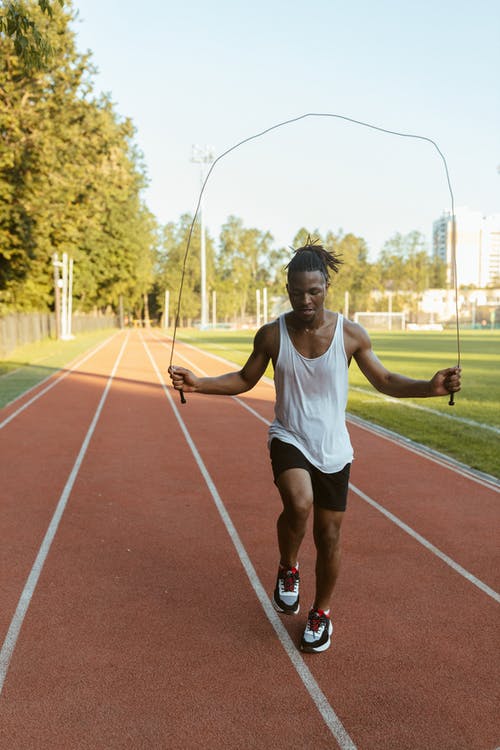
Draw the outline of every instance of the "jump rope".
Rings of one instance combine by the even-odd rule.
[[[193,232],[199,214],[202,198],[208,181],[217,164],[232,152],[247,143],[263,136],[277,129],[311,117],[332,118],[341,120],[391,135],[407,138],[412,138],[430,143],[436,150],[443,163],[450,197],[451,217],[451,261],[455,299],[456,344],[457,354],[457,368],[461,363],[461,350],[458,303],[458,287],[456,253],[456,222],[454,197],[446,158],[434,140],[428,137],[414,134],[395,131],[378,126],[343,115],[330,113],[307,113],[275,124],[262,131],[245,138],[226,150],[214,159],[201,186],[195,212],[190,227],[183,260],[181,278],[175,316],[170,359],[170,366],[172,366],[177,330],[180,318],[182,295],[187,264]],[[180,390],[181,403],[185,405],[186,399],[183,390]],[[454,394],[450,392],[449,405],[454,406]]]

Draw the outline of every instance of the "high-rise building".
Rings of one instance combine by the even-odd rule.
[[[484,220],[484,253],[486,266],[485,270],[486,274],[486,283],[481,286],[492,285],[500,286],[500,214],[494,214],[496,215],[486,216]]]
[[[485,216],[480,211],[472,211],[466,208],[458,208],[455,213],[456,225],[456,258],[458,285],[471,285],[481,288],[490,285],[498,285],[500,281],[500,214]],[[433,223],[433,255],[445,261],[447,268],[447,280],[449,284],[453,284],[452,232],[452,217],[450,212],[444,212],[442,216]]]

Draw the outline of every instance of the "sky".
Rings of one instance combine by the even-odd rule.
[[[109,93],[119,115],[132,118],[150,183],[143,197],[161,223],[175,221],[184,213],[195,213],[200,188],[201,165],[191,161],[193,145],[211,148],[216,158],[239,142],[281,122],[309,113],[337,114],[383,128],[433,139],[446,160],[456,208],[464,206],[487,214],[500,213],[500,46],[498,42],[500,7],[498,0],[411,0],[310,0],[306,3],[295,0],[144,0],[73,0],[80,17],[73,25],[79,51],[90,50],[98,73],[94,80],[96,91]],[[366,239],[372,258],[395,232],[421,231],[431,246],[432,222],[452,206],[443,161],[436,148],[427,141],[385,134],[335,117],[308,117],[248,142],[216,162],[204,192],[204,219],[210,234],[215,237],[230,214],[240,217],[246,226],[271,231],[277,246],[290,246],[298,228],[351,232]]]

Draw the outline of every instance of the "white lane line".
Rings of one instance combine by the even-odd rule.
[[[226,359],[207,350],[202,349],[179,339],[178,343],[187,348],[191,349],[197,353],[206,355],[213,359],[229,366],[234,369],[241,369],[241,365],[239,365],[233,361]],[[274,383],[273,379],[263,375],[260,380],[274,387]],[[160,338],[153,334],[154,338],[161,343],[168,349],[172,348],[164,341],[164,337]],[[173,340],[167,337],[167,338],[167,340],[171,342]]]
[[[211,352],[207,351],[181,340],[180,339],[180,343],[184,346],[191,349],[196,352],[205,354],[216,360],[233,368],[238,369],[242,367],[233,361],[224,358]],[[260,379],[270,385],[274,385],[273,379],[266,376],[264,376]],[[163,344],[168,347],[166,343],[162,341]],[[160,341],[162,339],[156,339]]]
[[[31,399],[26,402],[8,417],[0,423],[0,430],[9,423],[39,398],[61,382],[79,367],[83,364],[114,338],[118,334],[114,334],[102,342],[95,348],[90,351],[80,360],[79,360],[67,370],[64,370],[62,374],[56,378],[45,388],[34,395]],[[6,408],[25,396],[44,383],[54,377],[53,373],[34,385],[12,400],[1,408]]]
[[[2,691],[8,670],[21,628],[47,557],[76,479],[102,411],[105,402],[124,351],[129,339],[129,334],[127,333],[93,418],[76,460],[60,497],[54,513],[42,543],[25,585],[0,652],[0,696]]]
[[[472,480],[496,492],[500,492],[500,480],[493,476],[473,469],[462,463],[440,453],[427,446],[415,442],[408,438],[381,426],[367,421],[355,415],[349,414],[347,418],[350,423],[358,427],[387,440],[411,452],[424,457],[433,462],[460,475]]]
[[[269,426],[270,422],[261,415],[255,410],[247,404],[246,405],[245,401],[236,396],[229,397],[237,402],[254,416],[265,424]],[[204,376],[208,376],[208,373],[186,357],[184,355],[178,354],[178,357],[188,364],[192,369],[194,369]]]
[[[251,584],[262,607],[279,640],[326,724],[342,750],[356,750],[356,747],[307,666],[271,604],[264,588],[257,574],[234,525],[210,475],[171,396],[164,379],[144,339],[142,339],[144,347],[186,440],[209,490],[219,513]]]
[[[362,499],[376,509],[391,521],[439,558],[454,570],[489,596],[496,601],[500,603],[500,594],[472,574],[435,546],[425,538],[393,514],[352,484],[350,484],[350,488]]]
[[[237,402],[254,416],[268,426],[270,422],[266,419],[250,406],[243,400],[236,396],[229,397]],[[198,365],[197,365],[188,358],[178,352],[176,355],[192,368],[204,376],[209,376],[209,374]],[[159,339],[155,339],[164,347],[168,348],[167,344]],[[215,357],[220,360],[222,358]]]
[[[498,491],[499,482],[494,476],[477,471],[437,451],[415,442],[404,436],[392,431],[374,424],[348,413],[347,421],[383,437],[416,454],[421,455],[457,474],[464,476],[473,481]],[[222,358],[185,342],[180,341],[181,345],[189,348],[198,353],[226,364],[236,369],[240,368],[238,364]],[[177,350],[175,355],[187,362],[191,362]],[[260,379],[270,385],[274,386],[273,381],[266,377]],[[157,339],[164,346],[169,349],[168,343]],[[396,403],[400,403],[400,400],[395,399]],[[203,372],[197,365],[198,371]],[[356,388],[350,385],[350,389]],[[245,408],[251,409],[245,405]]]
[[[486,584],[464,568],[400,519],[374,500],[364,493],[351,483],[349,483],[349,487],[362,499],[371,505],[408,534],[414,539],[448,565],[455,571],[496,601],[500,602],[500,594]],[[246,409],[267,425],[271,424],[269,421],[255,411],[241,400],[236,397],[231,397],[237,401]],[[206,374],[203,370],[178,352],[177,355],[202,374]]]

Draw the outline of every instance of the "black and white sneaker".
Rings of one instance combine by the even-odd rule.
[[[328,614],[321,610],[312,608],[309,612],[308,619],[301,643],[301,649],[306,652],[321,652],[327,650],[330,646],[333,629],[333,625]]]
[[[286,614],[297,614],[300,608],[299,601],[299,575],[298,566],[288,569],[280,565],[273,597],[273,605],[278,612]]]

